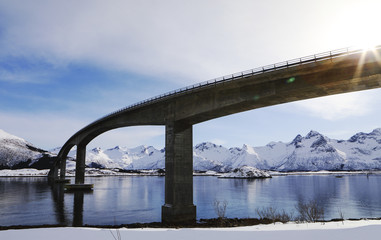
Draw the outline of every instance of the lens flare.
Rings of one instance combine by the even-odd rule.
[[[287,83],[292,83],[297,79],[294,77],[290,77],[292,78],[287,79]]]

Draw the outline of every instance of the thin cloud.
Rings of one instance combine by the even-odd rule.
[[[0,81],[5,82],[20,84],[21,83],[42,84],[44,84],[49,83],[51,78],[53,74],[51,72],[45,71],[29,71],[19,70],[15,72],[6,70],[0,68]]]
[[[262,3],[244,0],[238,1],[195,1],[189,2],[166,0],[168,1],[115,1],[111,4],[103,1],[37,1],[20,3],[9,1],[0,5],[0,12],[7,21],[2,21],[4,30],[1,37],[2,55],[31,56],[44,58],[53,64],[63,65],[78,62],[90,63],[100,67],[121,70],[154,76],[161,81],[181,82],[185,84],[201,81],[287,59],[277,59],[286,52],[291,54],[291,48],[283,47],[294,42],[295,37],[299,41],[298,51],[303,52],[303,44],[308,45],[308,41],[304,41],[298,29],[305,29],[298,19],[282,9],[273,8],[274,3]],[[268,39],[279,39],[275,32],[265,30],[279,24],[278,20],[265,15],[269,11],[280,19],[285,18],[290,22],[284,26],[279,34],[284,37],[284,31],[294,38],[285,38],[268,48]],[[310,18],[308,11],[299,11],[298,13]],[[257,19],[266,19],[266,26]],[[279,53],[278,48],[283,50],[283,54]],[[306,4],[299,2],[299,6]]]
[[[351,117],[362,116],[369,114],[372,110],[372,95],[360,93],[354,93],[342,94],[330,96],[308,100],[300,101],[293,104],[299,109],[298,112],[307,112],[310,116],[323,119],[331,121],[340,120]]]

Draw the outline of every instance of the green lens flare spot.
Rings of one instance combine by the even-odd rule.
[[[297,79],[294,77],[292,77],[288,79],[287,82],[288,83],[292,83]]]
[[[260,96],[258,95],[256,95],[252,98],[256,101],[259,100]]]

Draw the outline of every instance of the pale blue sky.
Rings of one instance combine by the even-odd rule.
[[[42,1],[0,0],[0,129],[24,138],[39,147],[47,149],[63,145],[68,138],[78,130],[100,117],[125,106],[175,89],[228,74],[282,61],[339,48],[362,44],[381,44],[381,33],[379,29],[379,1],[324,0],[320,1],[275,0],[261,1],[238,0],[234,1],[215,0],[193,1],[164,0],[130,1]],[[255,110],[202,123],[194,126],[194,144],[210,141],[229,147],[241,146],[245,143],[252,146],[260,146],[272,141],[290,141],[298,134],[306,135],[312,128],[332,138],[346,139],[358,131],[368,132],[380,126],[380,110],[381,90],[366,91],[286,104]],[[89,146],[107,148],[117,145],[132,147],[144,144],[164,148],[164,127],[132,127],[111,131],[95,139]]]

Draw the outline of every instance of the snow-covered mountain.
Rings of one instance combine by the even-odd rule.
[[[46,164],[47,165],[53,161],[50,154],[47,152],[34,146],[30,143],[23,139],[16,136],[10,134],[0,129],[0,169],[9,168],[13,169],[20,168],[32,167],[40,169],[42,168],[46,168]]]
[[[98,147],[86,151],[86,165],[90,167],[101,168],[119,168],[128,170],[147,169],[161,169],[165,168],[165,164],[164,160],[165,156],[165,150],[158,150],[151,146],[142,146],[144,145],[134,148],[130,148],[117,146],[113,148],[104,150]],[[75,159],[76,157],[76,149],[74,146],[69,153],[68,157]],[[55,154],[58,154],[61,148],[59,147],[49,151]]]
[[[273,142],[261,147],[252,147],[244,144],[241,148],[226,148],[222,146],[207,142],[196,145],[193,150],[194,170],[204,171],[211,170],[222,172],[226,172],[244,166],[250,166],[265,170],[290,171],[346,170],[381,169],[381,128],[373,130],[371,133],[357,133],[348,140],[337,140],[331,139],[315,131],[311,131],[305,136],[297,135],[290,143],[277,142]],[[116,147],[111,149],[103,150],[99,148],[88,150],[86,162],[88,166],[111,168],[115,167],[119,168],[135,170],[140,169],[147,169],[164,168],[165,150],[158,150],[152,147],[144,146],[140,146],[136,148],[130,148]],[[75,158],[75,149],[68,155]]]
[[[369,133],[358,133],[347,140],[337,140],[331,139],[315,131],[311,131],[305,136],[298,135],[291,141],[287,143],[279,142],[271,142],[265,146],[255,147],[244,145],[240,148],[228,148],[208,142],[199,144],[193,148],[194,170],[205,171],[212,170],[220,172],[227,172],[243,166],[249,166],[264,170],[291,171],[347,170],[381,169],[381,127]],[[117,147],[104,150],[100,148],[88,149],[86,156],[86,164],[91,167],[112,168],[119,168],[129,170],[152,169],[165,168],[165,149],[158,150],[150,146],[140,146],[135,148]],[[11,168],[27,161],[29,167],[43,154],[48,154],[22,139],[0,131],[0,166]],[[68,156],[74,158],[76,149],[74,147]],[[50,151],[57,154],[61,148],[57,148]]]

